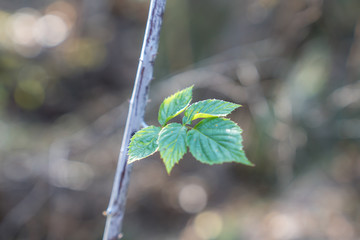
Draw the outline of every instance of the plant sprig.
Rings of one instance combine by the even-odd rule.
[[[193,85],[170,96],[164,100],[159,109],[158,120],[162,127],[150,126],[146,127],[135,133],[131,140],[129,147],[129,163],[145,158],[159,151],[169,175],[174,165],[178,163],[187,151],[188,146],[191,153],[198,161],[208,164],[220,164],[226,162],[236,162],[251,166],[254,166],[247,158],[243,149],[241,132],[242,134],[242,129],[234,122],[224,117],[241,106],[237,104],[225,101],[214,99],[209,99],[191,104]],[[182,113],[185,112],[181,123],[167,123],[172,119]],[[192,121],[201,118],[205,118],[193,127],[190,126]]]

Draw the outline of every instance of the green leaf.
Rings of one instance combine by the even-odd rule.
[[[161,129],[160,127],[150,126],[140,130],[134,134],[129,145],[129,149],[128,153],[129,157],[128,163],[131,163],[137,160],[139,160],[149,156],[156,152],[158,148],[157,140],[158,140],[159,133]]]
[[[170,123],[162,129],[159,135],[159,140],[158,140],[160,155],[164,162],[168,175],[170,173],[175,164],[179,162],[179,161],[187,151],[186,144],[186,134],[187,128],[179,123]]]
[[[190,87],[176,93],[165,99],[161,105],[159,110],[158,119],[159,123],[163,126],[171,119],[175,117],[185,110],[190,103],[192,98],[192,92],[193,86]]]
[[[238,125],[229,119],[219,118],[207,118],[198,123],[193,129],[188,132],[187,137],[187,144],[189,147],[190,151],[195,158],[201,162],[209,164],[220,164],[226,162],[236,162],[252,166],[254,165],[247,159],[243,150],[242,149],[242,139],[241,135],[242,131]]]
[[[204,118],[225,116],[231,113],[232,111],[241,106],[237,104],[220,100],[214,99],[210,99],[208,100],[201,101],[193,104],[187,108],[184,114],[183,120],[183,124],[191,124],[192,120],[194,120],[200,118]]]

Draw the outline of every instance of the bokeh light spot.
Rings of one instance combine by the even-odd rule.
[[[221,234],[223,227],[223,221],[221,216],[217,213],[213,211],[206,211],[202,213],[201,213],[195,217],[194,224],[194,229],[196,234],[201,238],[206,240],[208,239],[212,239],[216,238]]]
[[[44,100],[45,96],[44,89],[40,82],[35,80],[25,80],[19,82],[15,90],[14,96],[15,100],[16,103],[22,108],[28,110],[33,110],[41,106]]]
[[[33,34],[33,30],[36,23],[40,16],[40,13],[34,9],[30,8],[22,8],[9,17],[6,23],[6,34],[10,41],[10,46],[18,53],[24,57],[29,57],[31,58],[36,56],[40,53],[42,49],[40,45],[38,45],[34,38]]]
[[[190,213],[196,213],[201,211],[206,207],[207,201],[207,194],[205,190],[202,186],[194,184],[189,184],[185,186],[181,189],[181,190],[178,197],[179,203],[182,209],[187,212]]]
[[[72,67],[93,68],[101,65],[104,61],[106,54],[106,49],[102,46],[100,42],[89,38],[83,38],[72,42],[66,50],[65,55],[66,60],[70,63]]]
[[[269,232],[270,236],[274,239],[282,240],[289,239],[293,239],[299,237],[299,225],[295,218],[291,215],[277,212],[271,212],[266,218],[268,225],[270,231]]]
[[[92,181],[94,176],[94,172],[91,167],[87,164],[82,162],[76,161],[71,161],[64,159],[57,159],[52,164],[50,168],[51,180],[52,184],[58,187],[67,188],[75,190],[86,190]]]
[[[59,16],[65,21],[69,29],[71,29],[75,23],[77,18],[77,13],[75,8],[71,3],[62,1],[57,1],[49,5],[46,11],[47,14],[51,14]]]
[[[10,37],[14,43],[25,46],[31,46],[35,45],[35,43],[32,32],[33,27],[38,19],[40,14],[35,10],[30,8],[24,8],[22,9],[21,9],[11,16],[8,23],[8,29]]]
[[[46,47],[53,47],[58,45],[63,42],[66,38],[68,34],[68,28],[64,20],[60,17],[56,15],[50,14],[44,16],[37,20],[33,31],[34,37],[39,44]]]

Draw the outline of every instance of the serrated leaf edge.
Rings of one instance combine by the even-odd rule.
[[[191,108],[191,106],[198,104],[202,102],[209,101],[220,101],[226,103],[230,103],[234,105],[236,105],[236,107],[228,113],[224,114],[215,114],[203,113],[199,113],[199,112],[195,114],[194,115],[191,119],[186,119],[187,116],[185,114],[186,114],[186,110],[185,113],[182,122],[184,124],[191,124],[193,120],[195,120],[199,118],[203,118],[220,117],[224,117],[230,114],[235,110],[240,107],[242,107],[242,105],[226,101],[217,99],[207,99],[205,100],[199,101],[194,103],[187,107],[187,109]],[[206,117],[197,117],[195,116],[199,114],[203,114],[206,115],[206,114],[210,116]]]
[[[162,127],[164,127],[167,123],[168,121],[182,113],[182,112],[188,108],[192,100],[192,92],[194,85],[191,86],[186,88],[182,90],[178,91],[164,99],[160,106],[159,111],[160,114],[160,109],[164,102],[168,99],[179,93],[188,89],[190,89],[191,94],[191,98],[190,99],[184,108],[183,108],[178,111],[173,115],[170,116],[166,118],[163,124],[160,121],[160,119],[158,119],[159,122]]]
[[[136,133],[140,132],[141,131],[146,128],[143,128],[139,130],[131,137],[129,146],[128,147],[128,157],[127,164],[129,164],[148,157],[154,154],[159,150],[159,146],[150,154],[149,154],[144,157],[131,157],[129,153],[129,150],[132,144],[133,139],[137,138],[136,137]],[[162,129],[160,129],[157,139],[156,138],[155,142],[158,146],[158,143],[159,135]],[[151,125],[147,127],[154,127],[158,128],[158,127]]]
[[[202,163],[210,165],[214,165],[217,164],[217,165],[225,163],[230,163],[235,162],[233,163],[238,163],[252,167],[256,165],[249,161],[245,154],[245,152],[243,149],[243,147],[240,148],[240,150],[245,156],[245,160],[244,162],[240,162],[235,160],[224,161],[219,163],[213,162],[208,162],[201,160],[197,159],[195,155],[191,149],[189,144],[188,142],[188,138],[186,138],[186,143],[189,148],[189,151],[196,160]],[[201,122],[205,120],[205,119],[195,125],[192,129],[188,131],[187,130],[187,134],[192,130],[196,130],[197,131],[203,135],[213,140],[212,138],[204,134],[196,128]],[[243,131],[242,128],[236,123],[230,119],[228,118],[217,117],[213,117],[213,119],[219,118],[221,119],[228,120],[232,122],[237,126],[238,126],[240,130],[240,135]],[[226,148],[226,146],[222,146],[225,148]]]
[[[175,161],[174,165],[169,169],[167,165],[165,163],[165,159],[164,161],[160,148],[159,151],[161,158],[162,159],[165,166],[166,172],[167,170],[167,172],[169,176],[171,172],[174,167],[179,164],[180,160],[183,159],[184,155],[188,152],[187,137],[188,130],[186,129],[185,141],[185,145],[186,149],[184,153],[177,161]],[[161,133],[165,128],[165,127],[169,125],[168,123],[168,125],[164,126],[159,133],[158,141],[159,141]],[[186,128],[183,124],[178,123],[174,123],[177,124],[181,125],[181,127],[185,127]],[[159,145],[159,143],[157,144]],[[159,148],[159,146],[157,147]]]

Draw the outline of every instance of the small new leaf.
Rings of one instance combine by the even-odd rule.
[[[134,134],[129,145],[129,152],[128,150],[129,158],[128,163],[131,163],[137,160],[139,160],[149,156],[156,152],[158,148],[158,144],[157,142],[159,134],[161,127],[150,126],[145,128],[144,128]]]
[[[171,119],[175,117],[185,110],[187,108],[191,101],[192,97],[192,92],[193,86],[190,87],[176,93],[165,99],[161,105],[159,110],[158,119],[159,123],[163,126]]]
[[[199,118],[203,118],[216,117],[225,116],[231,113],[232,111],[241,106],[241,105],[236,104],[229,102],[224,101],[215,99],[210,99],[208,100],[200,101],[193,104],[187,108],[184,114],[183,120],[183,124],[191,124],[192,121]]]
[[[237,124],[228,119],[220,118],[207,118],[198,123],[194,128],[187,133],[187,144],[189,147],[190,151],[195,158],[201,162],[209,164],[220,164],[226,162],[236,162],[252,166],[254,165],[247,159],[243,150],[242,149],[242,140],[241,133],[242,131]]]
[[[167,171],[169,175],[175,164],[179,162],[179,161],[187,151],[186,144],[186,131],[187,131],[186,127],[178,123],[171,123],[164,127],[161,131],[159,135],[159,140],[158,140],[160,155],[164,162]]]

